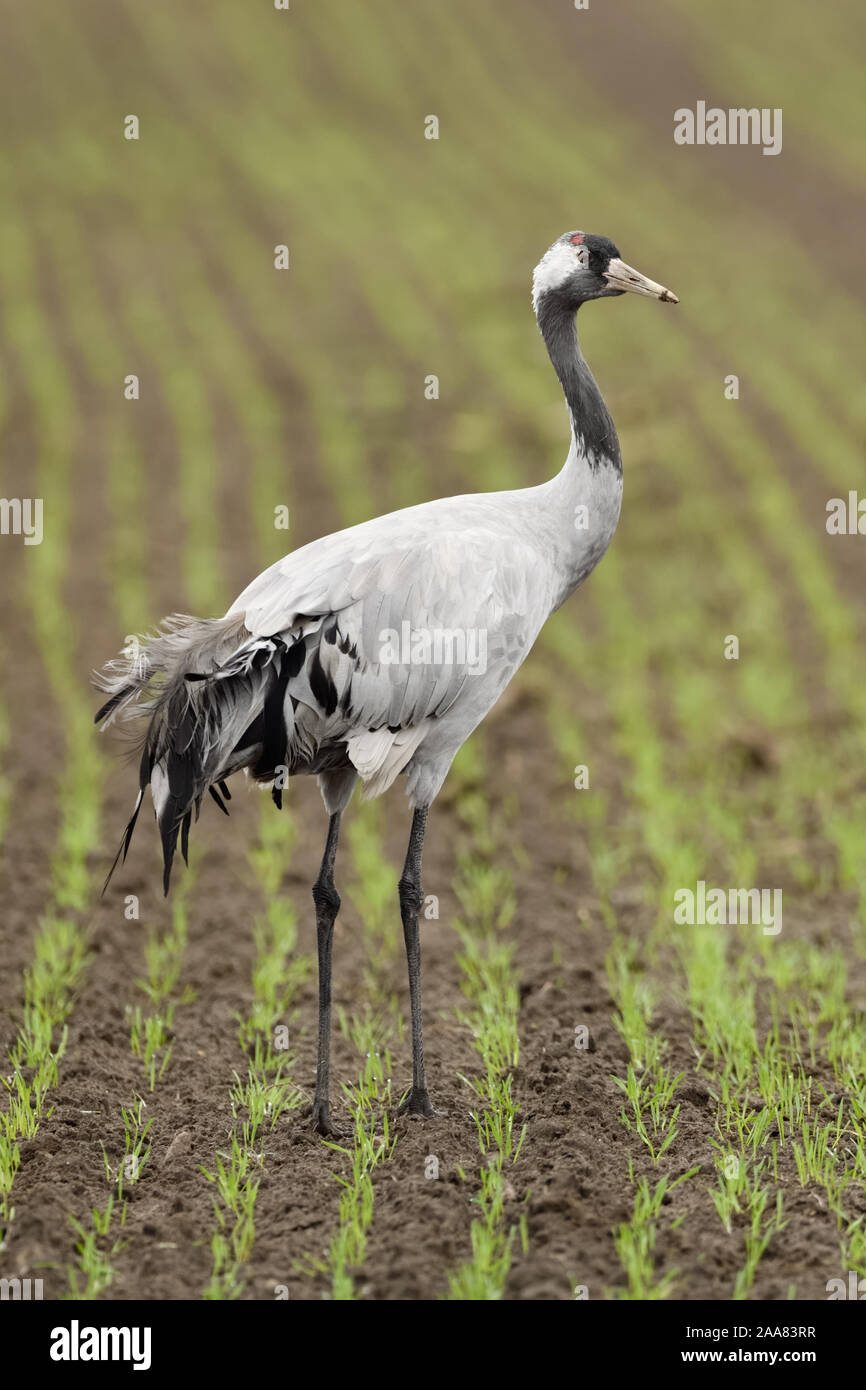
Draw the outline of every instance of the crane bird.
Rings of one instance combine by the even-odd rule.
[[[333,877],[341,818],[359,777],[366,797],[380,796],[403,772],[413,816],[398,892],[408,966],[412,1035],[412,1083],[400,1111],[433,1116],[425,1071],[420,986],[421,858],[428,813],[458,750],[501,695],[549,617],[591,572],[609,545],[620,514],[623,467],[614,423],[577,342],[576,313],[583,303],[633,292],[677,304],[676,295],[626,265],[610,239],[577,231],[560,236],[540,259],[533,276],[533,309],[570,413],[571,441],[564,467],[550,482],[525,489],[444,498],[398,511],[316,540],[273,564],[245,589],[222,618],[203,619],[175,614],[104,667],[95,682],[107,697],[95,722],[143,719],[138,798],[108,878],[126,854],[148,784],[162,840],[166,894],[178,837],[186,861],[191,820],[207,791],[225,812],[226,779],[242,769],[271,790],[278,809],[287,777],[315,773],[329,819],[322,863],[313,889],[319,966],[318,1057],[312,1118],[319,1133],[334,1133],[329,1108],[332,937],[340,900]]]

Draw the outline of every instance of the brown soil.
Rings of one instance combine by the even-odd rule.
[[[572,793],[546,737],[542,708],[532,693],[541,665],[490,716],[486,733],[492,806],[517,798],[510,820],[518,901],[512,928],[521,993],[521,1059],[514,1086],[529,1133],[508,1202],[515,1221],[526,1211],[530,1245],[515,1257],[505,1295],[515,1299],[568,1299],[579,1283],[596,1299],[624,1284],[610,1232],[630,1215],[628,1160],[652,1177],[643,1146],[619,1121],[620,1093],[610,1077],[624,1070],[627,1054],[613,1023],[604,965],[609,939],[592,886],[586,848],[569,810]],[[178,1009],[170,1069],[146,1104],[153,1122],[153,1157],[140,1182],[128,1189],[129,1213],[108,1299],[198,1298],[211,1272],[212,1197],[200,1166],[211,1168],[233,1125],[228,1090],[234,1069],[244,1068],[234,1020],[251,1004],[251,916],[261,905],[244,857],[255,836],[255,805],[239,786],[228,823],[209,807],[192,844],[197,868],[183,976],[196,998]],[[73,1015],[52,1111],[23,1149],[12,1223],[1,1261],[5,1275],[42,1273],[48,1298],[62,1294],[74,1250],[69,1213],[81,1218],[106,1200],[102,1146],[115,1163],[121,1156],[119,1107],[143,1089],[141,1064],[130,1052],[124,1008],[142,971],[144,928],[166,926],[152,824],[144,817],[127,865],[88,920],[92,955]],[[469,1092],[457,1075],[477,1069],[470,1037],[454,1015],[461,1002],[452,885],[461,827],[446,792],[433,811],[425,854],[425,891],[440,896],[440,919],[423,925],[426,1048],[433,1100],[445,1114],[430,1121],[395,1118],[396,1153],[375,1176],[375,1215],[360,1283],[370,1299],[433,1299],[445,1289],[447,1272],[468,1255],[473,1185],[479,1158]],[[33,928],[49,897],[49,863],[57,822],[57,772],[64,760],[60,713],[48,694],[17,558],[4,557],[6,671],[3,694],[15,717],[10,768],[15,797],[0,888],[4,910],[0,936],[0,1048],[6,1056],[20,1019],[21,974],[31,955]],[[245,1297],[269,1300],[285,1284],[292,1299],[320,1299],[327,1283],[296,1268],[327,1250],[341,1191],[331,1174],[338,1162],[295,1113],[269,1135]],[[75,659],[81,682],[119,644],[106,571],[105,443],[82,429],[76,446],[73,553],[93,559],[72,573],[66,596],[79,640]],[[704,1175],[676,1190],[669,1207],[685,1220],[659,1235],[658,1261],[681,1265],[686,1298],[728,1299],[742,1261],[742,1247],[709,1221]],[[786,1226],[758,1268],[756,1298],[823,1297],[825,1279],[839,1265],[838,1237],[810,1194],[790,1192]],[[708,1089],[696,1072],[689,1022],[675,999],[665,1001],[653,1023],[670,1044],[670,1066],[686,1073],[671,1167],[711,1166]],[[168,606],[180,589],[180,563],[166,539],[159,504],[176,490],[174,445],[157,401],[146,421],[150,589]],[[310,894],[324,837],[325,818],[315,785],[299,782],[289,799],[300,833],[282,888],[298,906],[301,952],[315,954]],[[14,409],[5,420],[6,493],[24,495],[33,434],[13,347],[6,347],[3,376]],[[349,1007],[362,1003],[359,920],[337,860],[343,903],[335,938],[335,1002]],[[94,881],[103,870],[132,801],[130,771],[117,762],[108,777],[102,840],[92,854]],[[299,1085],[312,1092],[315,1063],[315,978],[311,975],[299,998],[293,1037]],[[48,278],[42,290],[87,420],[95,403]],[[244,462],[227,406],[217,446],[225,529],[230,523],[231,478]],[[616,901],[622,927],[639,941],[652,923],[633,870]],[[409,825],[400,789],[387,798],[388,860],[399,867]],[[286,380],[286,436],[311,440],[310,421]],[[335,1029],[332,1086],[354,1077],[358,1059]],[[823,902],[821,921],[798,924],[816,939],[846,919],[849,902]],[[225,572],[241,580],[259,567],[235,542],[225,550]],[[399,1093],[411,1074],[408,1036],[393,1045],[394,1083]],[[323,486],[313,484],[320,533],[338,523]],[[239,311],[236,318],[263,370],[267,352]],[[129,892],[140,895],[141,923],[125,921],[122,901]],[[393,973],[404,1013],[408,1013],[403,962],[394,960]],[[580,1023],[591,1029],[592,1049],[577,1051],[573,1032]],[[614,38],[599,20],[596,30],[610,65]],[[634,97],[646,62],[635,44]],[[851,989],[862,994],[866,979],[852,961]],[[439,1159],[439,1180],[425,1178],[426,1156]],[[580,718],[604,720],[604,712],[586,705]],[[792,178],[790,213],[800,207]]]

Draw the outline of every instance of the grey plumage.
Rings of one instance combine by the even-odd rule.
[[[406,769],[412,805],[430,804],[458,748],[494,702],[529,649],[555,598],[556,583],[540,552],[548,546],[546,512],[556,499],[508,493],[446,500],[399,512],[312,543],[271,567],[244,592],[222,620],[170,617],[156,636],[140,638],[129,656],[112,661],[98,680],[108,699],[101,712],[107,723],[143,715],[149,722],[142,749],[143,786],[150,784],[165,848],[167,874],[184,815],[198,806],[208,787],[243,767],[261,782],[273,782],[276,768],[317,774],[328,811],[344,807],[358,774],[368,795],[379,795]],[[401,633],[406,622],[415,633],[475,634],[486,643],[484,671],[458,659],[466,644],[455,640],[426,662],[382,661],[383,633]],[[281,700],[269,723],[284,723],[276,746],[266,716],[277,695]]]

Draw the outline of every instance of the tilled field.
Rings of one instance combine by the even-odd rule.
[[[0,418],[3,497],[44,499],[43,543],[4,534],[0,786],[3,836],[0,1145],[0,1277],[43,1277],[46,1297],[322,1299],[825,1298],[828,1279],[866,1276],[866,870],[864,538],[826,533],[827,501],[861,487],[863,278],[855,282],[864,199],[854,100],[864,37],[852,0],[826,14],[804,5],[727,6],[625,3],[578,12],[557,4],[313,5],[242,15],[234,6],[87,2],[73,10],[6,6],[0,72]],[[315,1072],[315,929],[310,895],[327,823],[314,783],[294,783],[282,813],[236,778],[229,821],[206,807],[169,901],[163,900],[155,829],[144,817],[125,868],[98,894],[134,797],[135,771],[92,726],[91,670],[169,611],[219,614],[258,569],[320,533],[435,495],[540,482],[562,464],[566,419],[527,305],[529,269],[549,242],[571,225],[611,235],[627,259],[677,289],[675,313],[638,301],[584,311],[581,340],[620,430],[627,492],[620,529],[597,575],[552,621],[519,677],[461,755],[432,813],[425,852],[424,998],[433,1121],[394,1115],[412,1070],[397,884],[410,822],[401,788],[349,812],[338,864],[333,1089],[350,1137],[327,1149],[306,1119]],[[672,110],[698,101],[784,108],[784,152],[675,147]],[[699,884],[782,892],[782,927],[677,923],[674,895]],[[274,247],[286,244],[291,268],[274,270]]]

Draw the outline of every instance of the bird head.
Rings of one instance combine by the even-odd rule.
[[[606,237],[578,231],[565,233],[550,247],[536,267],[533,276],[533,306],[537,313],[541,299],[552,294],[574,310],[588,300],[617,296],[629,292],[650,296],[665,302],[678,303],[677,296],[670,290],[646,277],[623,261],[616,246]]]

